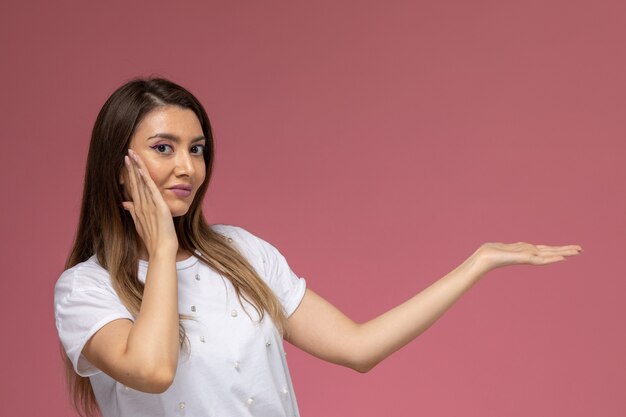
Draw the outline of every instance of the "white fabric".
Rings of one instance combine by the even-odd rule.
[[[150,394],[131,389],[116,381],[87,361],[81,354],[84,345],[95,332],[110,321],[121,318],[133,319],[112,288],[109,273],[97,263],[96,256],[63,272],[55,286],[55,320],[60,339],[77,373],[82,376],[89,376],[103,417],[180,416],[193,417],[226,416],[299,416],[298,409],[283,348],[282,338],[267,314],[261,323],[252,320],[258,318],[254,309],[244,301],[248,314],[243,310],[231,283],[194,256],[176,263],[178,278],[179,312],[196,318],[182,321],[190,343],[190,356],[181,352],[175,380],[168,390],[161,394]],[[212,225],[213,230],[230,238],[278,297],[288,316],[293,313],[303,298],[306,286],[305,279],[295,275],[280,252],[271,245],[240,227],[225,225]],[[145,283],[148,262],[139,261],[139,279]]]

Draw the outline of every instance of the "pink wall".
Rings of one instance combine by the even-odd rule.
[[[0,10],[2,150],[0,164],[3,179],[1,312],[4,341],[0,347],[3,361],[0,415],[69,416],[52,313],[52,288],[62,269],[76,226],[89,133],[99,108],[114,89],[132,76],[157,74],[169,77],[192,90],[206,104],[217,136],[217,166],[206,208],[209,222],[242,225],[280,248],[294,269],[314,289],[357,320],[366,320],[405,300],[457,266],[484,241],[581,244],[586,252],[559,264],[542,267],[520,266],[493,271],[426,333],[365,376],[325,363],[288,346],[290,364],[303,416],[626,416],[625,277],[622,257],[625,251],[626,109],[626,7],[622,0],[544,1],[302,2],[82,2],[78,1],[3,3]]]

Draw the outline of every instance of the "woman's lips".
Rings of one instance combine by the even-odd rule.
[[[182,189],[178,188],[170,188],[169,190],[179,197],[187,197],[191,195],[191,190]]]

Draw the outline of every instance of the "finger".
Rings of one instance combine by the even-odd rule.
[[[580,254],[580,250],[576,247],[567,246],[565,247],[550,247],[539,250],[541,254],[553,255],[557,255],[568,256]]]
[[[165,201],[160,191],[151,177],[142,170],[141,173],[144,179],[144,184],[146,188],[146,192],[153,204],[158,207],[161,206],[161,208],[166,206]]]
[[[156,206],[160,202],[165,203],[162,195],[156,184],[153,180],[148,173],[147,167],[139,155],[133,152],[134,159],[137,164],[140,168],[140,172],[143,176],[143,178],[148,189],[148,194]]]
[[[536,245],[537,248],[542,249],[549,249],[553,250],[560,249],[573,249],[582,250],[582,247],[579,245],[572,245],[558,246],[540,245]]]
[[[153,204],[153,200],[150,195],[146,182],[146,176],[144,172],[138,166],[135,160],[134,167],[137,174],[139,190],[141,197],[145,204]]]
[[[131,157],[133,164],[133,166],[137,174],[138,180],[139,190],[144,202],[149,203],[154,203],[154,200],[151,195],[151,192],[148,185],[148,181],[152,179],[147,174],[147,169],[143,163],[138,155],[133,151],[129,148],[129,154]]]
[[[537,245],[537,249],[541,251],[542,252],[549,252],[570,251],[576,251],[580,250],[577,247],[573,246],[565,246],[559,247],[549,246],[545,246]]]
[[[141,213],[151,203],[151,199],[148,197],[145,185],[145,181],[141,174],[134,155],[136,155],[133,151],[129,149],[129,155],[131,156],[130,163],[131,161],[132,170],[136,178],[137,192],[138,193],[141,205]]]
[[[129,193],[134,204],[135,211],[141,210],[143,206],[140,194],[138,188],[138,179],[136,173],[133,168],[131,160],[129,156],[124,157],[129,180]]]
[[[154,200],[148,184],[147,176],[143,170],[138,167],[137,166],[137,171],[139,175],[141,185],[141,189],[142,195],[146,202],[151,203],[149,204],[154,204]]]
[[[124,157],[124,168],[126,180],[125,181],[125,189],[130,201],[137,203],[138,201],[138,197],[136,194],[136,187],[133,186],[133,179],[131,163],[130,157],[126,154]]]
[[[517,243],[508,245],[513,251],[527,254],[534,257],[541,256],[545,257],[548,256],[570,256],[579,254],[582,249],[579,245],[553,246],[545,245],[535,245],[524,242],[517,242]]]
[[[141,195],[141,197],[145,197],[145,193],[143,191],[142,185],[144,181],[140,168],[137,162],[137,156],[135,152],[130,149],[128,149],[128,155],[129,155],[132,168],[133,172],[134,172],[137,179],[138,191]]]
[[[528,263],[532,264],[539,265],[552,262],[558,260],[562,260],[564,257],[564,255],[560,253],[542,252],[535,252],[527,251],[522,253],[520,259],[521,263]]]
[[[543,265],[566,260],[566,257],[562,256],[551,256],[547,257],[540,257],[536,259],[538,259],[537,264],[542,265]]]
[[[158,198],[161,194],[156,185],[148,173],[147,167],[143,161],[138,154],[131,150],[132,154],[131,155],[138,169],[138,171],[146,187],[146,198],[157,204]]]

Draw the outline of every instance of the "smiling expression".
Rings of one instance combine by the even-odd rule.
[[[191,110],[176,106],[170,105],[156,108],[148,113],[137,126],[128,146],[140,157],[168,206],[173,217],[181,216],[187,213],[197,191],[205,178],[206,172],[204,156],[204,151],[206,142],[201,125],[195,113]]]

